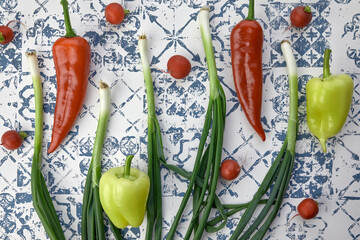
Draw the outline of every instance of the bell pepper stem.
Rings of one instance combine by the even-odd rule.
[[[331,51],[331,49],[325,49],[324,57],[323,68],[323,78],[325,78],[330,77],[331,73],[330,72],[329,62]]]
[[[248,15],[246,18],[246,20],[254,20],[254,0],[250,0],[249,2]]]
[[[64,22],[65,20],[66,33],[64,37],[71,38],[71,37],[75,37],[77,36],[73,30],[71,24],[69,13],[68,6],[68,1],[66,0],[61,0],[60,4],[61,4],[63,8]]]
[[[127,178],[129,177],[131,168],[131,162],[134,156],[132,155],[128,155],[126,158],[125,166],[124,171],[124,177]]]

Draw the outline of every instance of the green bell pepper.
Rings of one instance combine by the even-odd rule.
[[[331,50],[326,48],[324,56],[323,77],[321,78],[311,78],[306,85],[307,113],[307,122],[310,130],[320,141],[323,151],[326,152],[326,140],[331,137],[335,136],[342,128],[345,122],[349,112],[352,100],[354,85],[352,78],[346,74],[330,75],[329,61]]]
[[[143,223],[150,186],[150,180],[147,174],[135,168],[130,168],[133,156],[129,155],[126,159],[125,167],[117,167],[110,169],[104,174],[102,176],[99,183],[99,187],[100,201],[105,212],[108,216],[111,222],[118,228],[124,228],[129,225],[134,227],[138,227]]]

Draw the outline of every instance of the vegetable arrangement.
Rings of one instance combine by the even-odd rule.
[[[150,180],[150,190],[147,205],[147,227],[145,239],[150,240],[154,239],[152,235],[155,235],[155,239],[161,239],[162,229],[162,192],[160,170],[160,161],[165,162],[162,143],[160,127],[156,116],[153,84],[148,58],[148,48],[146,35],[140,35],[138,42],[138,46],[140,54],[146,89],[147,97],[148,123],[148,144],[147,142],[148,150],[148,173]]]
[[[289,41],[282,41],[281,45],[281,49],[286,61],[289,77],[290,103],[287,134],[286,138],[280,151],[250,203],[233,233],[230,239],[248,239],[256,229],[257,231],[251,239],[262,239],[274,219],[275,218],[280,207],[290,180],[295,156],[295,146],[297,135],[298,115],[298,87],[296,62]],[[269,199],[256,218],[256,220],[251,223],[245,232],[243,231],[251,219],[261,199],[270,188],[271,187]],[[274,201],[274,206],[272,206]]]
[[[307,113],[307,120],[310,131],[318,138],[321,144],[323,151],[326,152],[326,140],[329,138],[334,136],[339,133],[345,123],[347,117],[350,109],[354,88],[354,83],[352,79],[349,75],[345,74],[331,75],[329,66],[329,62],[331,50],[326,48],[324,56],[323,73],[323,78],[311,78],[306,85]]]
[[[76,35],[71,26],[68,8],[68,0],[61,0],[65,22],[66,32],[65,36],[58,39],[54,44],[52,49],[57,79],[57,91],[55,112],[51,143],[48,149],[48,153],[54,152],[69,132],[77,117],[83,105],[84,100],[87,87],[90,70],[90,61],[91,52],[89,43],[83,38]]]
[[[230,38],[231,44],[231,57],[234,82],[238,98],[246,116],[249,122],[254,129],[264,142],[266,138],[261,122],[262,89],[263,80],[262,65],[263,32],[261,26],[254,18],[254,0],[249,0],[249,10],[247,18],[239,23],[232,29]]]
[[[210,97],[204,125],[193,170],[188,187],[182,201],[166,239],[173,239],[178,225],[181,219],[182,214],[189,199],[192,191],[194,191],[193,198],[193,216],[184,239],[190,239],[193,231],[195,236],[191,239],[200,239],[205,229],[210,212],[214,204],[216,193],[216,187],[219,175],[222,149],[226,106],[225,95],[218,79],[215,58],[212,43],[209,22],[209,8],[202,8],[199,13],[198,18],[200,25],[200,29],[209,73],[210,91]],[[210,144],[204,152],[206,140],[210,133],[209,131],[212,124]],[[195,185],[197,177],[204,180],[201,186]]]
[[[139,227],[142,223],[147,210],[147,224],[146,239],[162,239],[162,187],[159,163],[190,181],[166,238],[173,240],[185,209],[192,193],[192,217],[183,239],[201,239],[205,230],[210,233],[218,231],[226,226],[227,218],[240,211],[245,210],[230,239],[262,239],[280,209],[291,175],[294,162],[298,123],[297,111],[298,107],[297,74],[296,62],[289,41],[282,41],[281,47],[286,63],[289,76],[290,104],[287,134],[281,149],[251,201],[243,204],[223,204],[215,193],[220,173],[224,180],[234,180],[239,174],[242,168],[235,160],[227,159],[221,165],[221,158],[225,124],[226,100],[224,92],[218,78],[209,22],[209,8],[204,7],[200,10],[198,17],[208,70],[210,93],[207,111],[193,170],[189,172],[175,165],[167,164],[164,155],[159,123],[156,116],[153,83],[148,57],[147,37],[143,34],[139,38],[138,44],[147,94],[148,124],[148,175],[135,168],[131,168],[132,155],[127,156],[125,166],[111,169],[101,176],[102,151],[110,113],[110,90],[107,84],[100,82],[100,112],[91,162],[86,180],[83,199],[81,231],[83,239],[105,239],[105,230],[103,218],[103,208],[109,218],[111,228],[116,239],[122,239],[121,229],[128,226]],[[53,52],[57,81],[57,96],[52,137],[48,153],[55,151],[72,127],[81,109],[85,96],[90,69],[91,46],[84,38],[77,36],[71,27],[67,0],[61,0],[65,18],[66,35],[58,39],[53,46]],[[230,36],[232,67],[235,87],[241,105],[248,120],[261,139],[265,142],[265,133],[261,121],[262,85],[263,80],[262,67],[262,59],[263,31],[260,25],[254,18],[254,0],[250,0],[248,16],[233,28]],[[320,141],[322,148],[326,153],[326,139],[336,135],[343,127],[350,109],[355,82],[347,74],[331,75],[329,69],[330,49],[326,49],[324,56],[323,77],[310,79],[306,86],[308,128]],[[34,154],[31,173],[31,189],[34,207],[50,239],[65,239],[60,223],[41,171],[42,149],[42,89],[37,57],[33,50],[26,54],[29,63],[35,94],[35,133]],[[176,79],[183,79],[190,73],[191,67],[189,60],[180,55],[174,55],[167,63],[168,72]],[[312,16],[310,7],[299,6],[292,11],[290,17],[292,26],[301,28],[307,26],[311,21]],[[119,3],[111,3],[105,7],[105,19],[112,24],[120,24],[128,12]],[[1,139],[1,145],[10,150],[19,149],[26,134],[12,130],[4,133]],[[312,199],[304,199],[297,208],[299,215],[306,219],[312,219],[319,213],[318,203]],[[0,44],[12,42],[14,32],[7,26],[0,26]],[[209,220],[211,210],[218,210],[217,216]],[[261,204],[261,208],[255,220],[250,220]],[[268,199],[262,199],[268,193]]]
[[[28,51],[26,54],[33,84],[35,100],[35,128],[34,151],[31,172],[31,192],[34,208],[44,227],[50,239],[55,240],[65,240],[65,238],[56,212],[49,193],[47,189],[45,181],[41,171],[42,150],[43,124],[43,101],[42,96],[43,96],[41,80],[38,64],[37,56],[35,51]]]

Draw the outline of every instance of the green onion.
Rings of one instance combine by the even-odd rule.
[[[56,212],[49,193],[43,176],[41,171],[42,151],[43,123],[43,96],[41,80],[38,64],[37,56],[35,51],[27,51],[26,54],[29,66],[33,84],[35,99],[35,128],[34,151],[31,173],[31,189],[34,208],[38,215],[50,239],[57,240],[65,240],[65,238]]]
[[[147,230],[145,239],[149,240],[156,239],[161,239],[162,225],[162,192],[160,170],[160,161],[165,163],[165,159],[163,151],[160,127],[155,112],[155,106],[153,84],[148,58],[148,49],[146,36],[142,34],[139,38],[138,43],[145,83],[147,95],[148,119],[148,173],[150,180],[150,190],[147,205]],[[155,238],[153,238],[154,227],[155,229]]]
[[[237,204],[224,204],[222,205],[224,209],[230,209],[230,210],[226,212],[226,216],[228,217],[233,215],[238,212],[247,208],[250,204],[250,201],[249,203]],[[220,215],[207,222],[206,229],[207,232],[212,233],[218,231],[218,228],[214,228],[213,226],[214,226],[220,222],[223,221],[223,216]],[[261,204],[266,204],[267,202],[267,200],[262,200],[258,203]]]
[[[92,157],[86,179],[84,191],[82,213],[82,221],[81,225],[82,239],[85,240],[105,239],[105,234],[103,218],[103,210],[100,202],[99,193],[99,182],[101,175],[101,167],[102,153],[107,127],[110,111],[110,90],[108,85],[104,82],[100,82],[100,88],[99,92],[100,100],[100,111]],[[116,239],[122,239],[120,231],[111,224],[112,229]]]
[[[192,174],[189,175],[190,181],[173,223],[167,236],[168,240],[173,239],[178,225],[181,219],[182,214],[194,187],[193,206],[193,216],[184,239],[190,239],[192,232],[194,232],[194,239],[200,239],[205,229],[210,212],[214,203],[216,204],[224,220],[223,224],[219,228],[225,226],[227,217],[221,203],[215,194],[219,174],[223,140],[223,134],[225,121],[226,99],[218,78],[209,25],[209,8],[201,8],[198,18],[200,23],[200,27],[207,63],[209,73],[210,91],[210,97],[204,125]],[[212,124],[210,144],[204,153],[204,147]]]
[[[298,115],[298,92],[297,69],[296,63],[289,41],[282,41],[281,48],[287,64],[287,68],[289,76],[290,102],[288,126],[286,139],[283,144],[282,148],[269,170],[246,210],[232,235],[229,239],[248,239],[255,230],[258,230],[251,239],[262,239],[277,214],[282,202],[288,185],[290,180],[294,161],[295,151],[295,146],[297,135]],[[263,195],[268,191],[272,184],[274,186],[271,188],[269,199],[257,217],[255,221],[250,224],[247,230],[243,234],[243,231],[248,224]]]
[[[217,231],[225,227],[227,217],[231,216],[236,213],[247,208],[250,204],[250,202],[246,203],[238,204],[222,204],[220,200],[217,196],[215,196],[213,208],[216,208],[220,213],[220,215],[207,222],[206,227],[207,228],[205,228],[207,232],[212,233]],[[186,179],[190,180],[192,175],[192,173],[185,170],[175,165],[169,164],[165,162],[161,161],[162,165],[178,174],[180,176],[185,178]],[[195,181],[196,187],[201,187],[203,186],[204,180],[199,176],[198,176]],[[267,199],[263,199],[265,200],[260,200],[259,204],[263,204],[267,203]],[[213,227],[217,224],[221,222],[223,222],[222,224],[217,227]],[[205,157],[208,152],[207,150],[204,155],[203,159],[207,158]],[[227,212],[224,211],[227,210],[231,210]],[[203,168],[200,168],[200,172],[201,170]]]

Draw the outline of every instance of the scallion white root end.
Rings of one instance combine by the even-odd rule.
[[[108,85],[104,82],[100,81],[99,83],[99,87],[100,105],[100,115],[104,115],[105,114],[109,115],[110,111],[110,89]]]
[[[295,151],[295,145],[297,136],[298,114],[298,84],[297,67],[295,58],[289,41],[285,40],[281,42],[281,49],[284,56],[286,62],[289,79],[289,92],[290,100],[289,107],[290,105],[289,112],[288,131],[287,136],[288,140],[288,144],[287,148],[291,153],[294,157]]]

